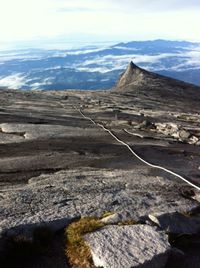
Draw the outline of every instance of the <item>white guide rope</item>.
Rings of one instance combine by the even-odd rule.
[[[92,122],[93,124],[98,126],[105,130],[107,132],[117,141],[128,148],[131,153],[142,162],[151,167],[162,170],[168,173],[177,177],[198,190],[200,190],[200,187],[192,183],[180,175],[168,169],[161,166],[152,164],[148,162],[142,158],[136,153],[133,150],[127,143],[119,139],[112,131],[108,129],[103,125],[99,123],[96,123],[92,118],[85,116],[81,109],[74,108],[86,119]]]

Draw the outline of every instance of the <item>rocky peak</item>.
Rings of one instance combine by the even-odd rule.
[[[148,72],[142,69],[136,65],[131,61],[128,66],[127,68],[120,78],[117,84],[117,88],[121,88],[130,84],[139,82],[139,81],[143,80],[145,74],[148,74]]]
[[[178,99],[182,100],[184,97],[187,101],[190,99],[200,100],[199,91],[200,87],[178,80],[148,71],[139,67],[132,62],[130,62],[127,68],[118,81],[113,91],[124,92],[132,92],[140,94],[147,94],[151,91],[151,97],[157,99],[161,97],[169,100],[170,99],[175,100],[173,99]]]

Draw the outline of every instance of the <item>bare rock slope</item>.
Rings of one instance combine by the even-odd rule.
[[[88,216],[100,216],[107,211],[114,212],[120,212],[127,219],[149,221],[148,215],[171,215],[173,221],[174,213],[195,215],[195,234],[199,231],[196,224],[198,213],[200,195],[199,191],[178,178],[163,171],[149,167],[134,157],[129,150],[95,122],[100,123],[131,147],[141,157],[151,163],[165,167],[181,175],[196,185],[200,186],[200,88],[186,83],[157,75],[143,70],[131,63],[113,90],[105,92],[101,91],[56,91],[42,92],[36,91],[26,92],[12,90],[0,90],[0,230],[2,234],[15,232],[20,233],[25,229],[42,223],[49,223],[57,230],[61,229],[73,218]],[[162,231],[167,229],[166,224],[162,223]]]

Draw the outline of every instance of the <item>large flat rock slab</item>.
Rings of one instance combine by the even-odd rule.
[[[68,137],[75,136],[73,137],[79,136],[77,137],[94,136],[98,136],[99,134],[96,130],[91,128],[89,129],[84,128],[84,132],[82,128],[78,127],[74,127],[58,125],[38,124],[19,124],[3,123],[5,124],[0,124],[1,133],[5,135],[12,135],[11,138],[12,136],[11,142],[13,142],[13,136],[16,136],[16,142],[23,141],[23,137],[25,142],[26,139],[27,140],[43,139],[60,138]],[[5,143],[5,140],[2,140],[1,143]],[[20,140],[18,136],[22,136]]]
[[[77,91],[25,92],[9,91],[0,91],[1,104],[0,109],[0,225],[2,231],[6,231],[15,227],[43,222],[48,222],[81,216],[100,216],[105,212],[119,212],[135,220],[150,214],[160,214],[190,211],[200,205],[198,199],[187,197],[184,193],[193,190],[186,183],[166,173],[149,167],[134,157],[126,147],[120,144],[101,128],[82,116],[79,111],[80,108],[85,115],[106,126],[122,140],[130,145],[141,157],[150,162],[170,169],[198,184],[200,180],[200,172],[199,165],[200,161],[199,146],[179,141],[173,137],[150,128],[144,122],[150,122],[150,125],[170,123],[178,125],[182,129],[186,129],[197,136],[200,127],[199,114],[199,106],[194,98],[190,99],[187,93],[187,103],[180,103],[180,100],[171,101],[163,106],[161,99],[154,96],[145,95],[143,91],[125,92],[105,92]],[[135,132],[138,136],[130,135]]]
[[[85,235],[85,240],[89,246],[91,251],[93,261],[96,267],[111,268],[131,268],[135,267],[144,268],[161,268],[165,267],[167,260],[170,248],[167,235],[163,233],[159,233],[153,228],[149,226],[143,225],[119,226],[115,225],[111,225],[104,228],[95,232]]]
[[[184,212],[195,208],[199,205],[198,201],[191,199],[187,199],[182,196],[180,190],[186,191],[184,184],[179,184],[178,190],[175,182],[159,177],[150,176],[147,169],[142,171],[138,168],[134,170],[118,170],[87,168],[68,170],[64,170],[50,174],[45,174],[29,179],[28,184],[22,184],[8,185],[1,188],[0,195],[0,230],[5,231],[18,226],[41,222],[48,222],[83,216],[92,216],[101,217],[106,211],[115,212],[120,212],[130,219],[137,221],[149,214],[163,213],[172,213],[177,211]]]

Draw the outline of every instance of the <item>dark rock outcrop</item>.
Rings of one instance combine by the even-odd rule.
[[[199,101],[200,99],[200,87],[178,80],[167,77],[151,72],[145,70],[139,67],[132,62],[131,61],[127,68],[120,78],[118,82],[113,90],[115,92],[127,93],[138,94],[150,97],[151,98],[158,98],[163,103],[170,100],[178,101],[183,99],[187,99],[187,98]]]

